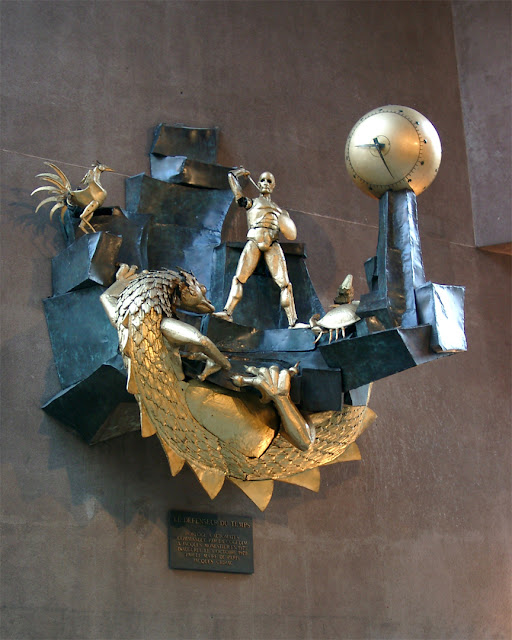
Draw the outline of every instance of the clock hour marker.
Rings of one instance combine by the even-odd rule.
[[[433,167],[438,166],[441,156],[441,145],[434,127],[422,114],[408,107],[396,105],[390,105],[374,109],[362,117],[353,128],[349,135],[345,149],[346,163],[349,174],[360,189],[373,197],[379,197],[388,190],[412,189],[415,193],[421,193],[432,181],[437,173]]]

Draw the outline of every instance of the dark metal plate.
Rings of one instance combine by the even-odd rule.
[[[122,243],[122,238],[107,232],[97,232],[84,235],[52,259],[52,279],[54,296],[97,284],[107,287],[114,281],[119,251]]]
[[[151,148],[151,153],[166,156],[185,156],[199,161],[215,163],[217,155],[217,140],[219,131],[217,127],[207,128],[188,127],[182,124],[167,124],[161,123],[155,127],[153,144]]]
[[[253,525],[251,517],[226,514],[214,514],[171,510],[169,516],[169,564],[171,569],[240,573],[245,573],[249,574],[254,572],[253,553]]]
[[[232,168],[219,165],[192,160],[184,156],[163,156],[150,154],[150,159],[151,177],[162,181],[199,187],[214,189],[229,190],[228,173]]]
[[[63,389],[73,385],[87,377],[118,354],[118,338],[116,330],[110,323],[100,302],[100,295],[105,291],[103,287],[96,285],[43,300],[44,309],[57,372]]]

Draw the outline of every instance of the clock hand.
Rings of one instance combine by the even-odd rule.
[[[387,164],[382,153],[382,149],[385,145],[379,142],[377,137],[376,136],[373,140],[373,141],[381,159],[392,178],[394,178],[394,177]]]
[[[386,144],[377,142],[378,143],[372,143],[357,145],[355,145],[357,149],[358,148],[372,148],[381,149],[385,147],[385,145]]]

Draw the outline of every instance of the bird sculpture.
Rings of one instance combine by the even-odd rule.
[[[79,226],[85,233],[96,232],[90,221],[94,213],[105,201],[107,192],[101,184],[100,179],[103,172],[110,172],[114,170],[100,162],[96,161],[87,172],[81,182],[85,186],[81,189],[72,190],[71,184],[64,172],[55,165],[49,162],[45,162],[55,173],[44,172],[35,176],[50,184],[36,188],[30,195],[44,191],[52,194],[47,198],[43,199],[36,208],[36,213],[44,205],[51,202],[56,203],[50,211],[50,219],[60,207],[62,220],[67,207],[82,209],[80,216],[81,221]]]

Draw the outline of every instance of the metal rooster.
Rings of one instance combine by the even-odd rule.
[[[49,162],[44,163],[56,172],[54,173],[42,173],[35,176],[51,184],[34,189],[31,195],[43,191],[51,192],[51,196],[41,201],[37,207],[36,212],[44,205],[50,202],[56,202],[49,213],[51,219],[56,210],[61,209],[61,220],[67,207],[75,207],[83,209],[80,215],[81,222],[79,226],[85,233],[89,233],[89,229],[96,232],[90,221],[94,213],[105,201],[107,193],[100,181],[101,173],[105,171],[110,172],[114,170],[97,161],[90,168],[80,183],[86,186],[82,189],[72,190],[70,181],[64,173],[55,165]]]

